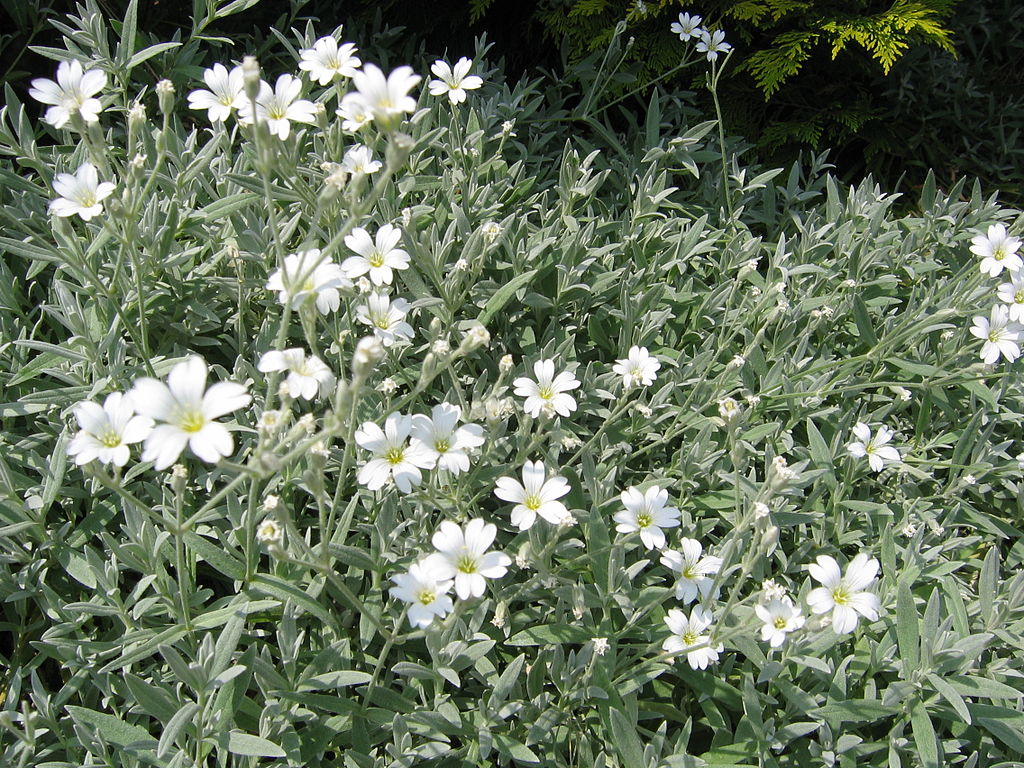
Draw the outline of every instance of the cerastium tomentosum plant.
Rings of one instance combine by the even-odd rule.
[[[0,742],[4,765],[308,765],[681,765],[938,764],[969,752],[976,765],[1005,764],[1020,752],[1020,629],[1024,579],[1001,575],[1018,565],[1020,458],[1021,222],[978,190],[924,188],[915,213],[894,213],[895,197],[869,182],[843,189],[818,162],[788,173],[741,168],[722,124],[668,104],[641,137],[615,137],[612,124],[575,136],[607,113],[595,90],[570,124],[561,105],[545,105],[538,81],[507,86],[483,55],[377,67],[384,54],[309,25],[296,36],[292,63],[266,68],[242,52],[213,63],[205,33],[221,11],[199,3],[191,41],[160,42],[138,31],[135,9],[112,29],[90,2],[67,23],[55,81],[35,79],[28,107],[10,91],[0,119],[0,251],[2,418],[0,572],[3,669]],[[729,45],[691,12],[672,26],[710,66],[713,93]],[[164,75],[150,94],[135,75],[145,62]]]

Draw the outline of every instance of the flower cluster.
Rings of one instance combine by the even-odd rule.
[[[727,54],[733,47],[725,41],[725,34],[723,30],[709,30],[700,26],[703,20],[698,14],[680,13],[677,21],[670,24],[670,31],[678,35],[681,41],[686,42],[692,39],[696,41],[696,51],[705,54],[708,61],[713,62],[717,60],[719,54]]]
[[[971,252],[981,257],[980,268],[982,273],[991,277],[999,277],[1005,271],[1010,280],[998,285],[997,296],[1002,303],[993,305],[988,318],[981,316],[974,317],[970,333],[984,342],[980,355],[985,364],[994,364],[1002,357],[1012,364],[1021,354],[1020,343],[1024,336],[1024,261],[1018,253],[1021,243],[1021,238],[1009,235],[1004,225],[996,223],[989,226],[986,235],[979,234],[972,239]]]

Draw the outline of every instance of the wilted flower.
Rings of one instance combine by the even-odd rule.
[[[268,518],[261,522],[257,528],[256,533],[257,541],[269,548],[276,548],[282,545],[284,531],[278,522],[272,518]]]
[[[988,226],[987,235],[977,235],[972,240],[971,252],[983,258],[980,264],[981,272],[992,277],[998,276],[1005,268],[1012,272],[1020,270],[1024,266],[1024,262],[1017,253],[1021,240],[1016,237],[1008,235],[1005,226],[999,223]]]
[[[985,342],[981,351],[981,358],[985,364],[995,364],[1001,356],[1012,363],[1021,355],[1018,343],[1024,329],[1019,323],[1009,322],[1009,311],[1007,307],[1002,305],[993,305],[989,320],[980,315],[973,318],[973,325],[970,330],[971,334]]]
[[[190,109],[208,109],[208,119],[212,122],[225,122],[234,109],[240,109],[246,104],[242,67],[236,66],[229,72],[224,65],[217,63],[212,68],[204,70],[204,80],[210,90],[198,89],[189,93],[188,98]]]
[[[102,71],[94,68],[84,72],[80,61],[62,61],[58,66],[56,82],[45,78],[33,79],[29,93],[31,97],[44,104],[54,105],[46,110],[43,121],[57,128],[62,128],[71,118],[77,112],[86,123],[97,122],[99,113],[104,109],[99,99],[93,97],[106,86],[108,76]]]
[[[134,384],[131,393],[137,413],[159,422],[145,439],[142,461],[154,461],[154,468],[161,471],[176,460],[187,445],[196,456],[207,463],[214,463],[233,452],[233,439],[226,427],[214,420],[247,405],[252,401],[244,386],[233,382],[219,382],[206,389],[207,365],[203,358],[194,355],[175,365],[168,375],[167,383],[148,377],[137,380]]]
[[[646,347],[632,346],[628,352],[627,358],[616,361],[612,368],[613,372],[623,377],[624,388],[629,389],[636,385],[650,386],[655,381],[657,373],[661,366],[660,362],[654,357],[650,355]]]
[[[882,471],[886,462],[900,462],[900,453],[895,447],[887,445],[891,440],[893,436],[892,430],[884,426],[879,427],[876,434],[872,438],[870,427],[859,421],[852,430],[859,442],[851,442],[847,447],[850,455],[856,458],[867,456],[870,467],[876,472]]]
[[[824,586],[816,588],[809,593],[807,601],[814,613],[820,614],[832,611],[831,622],[836,634],[847,634],[853,631],[859,621],[858,613],[870,621],[878,620],[880,602],[877,595],[865,591],[874,583],[879,567],[878,561],[861,552],[849,563],[845,577],[841,572],[839,565],[832,557],[825,555],[817,557],[817,563],[808,566],[809,575]]]
[[[482,596],[486,587],[485,579],[494,579],[503,577],[512,561],[508,555],[494,551],[487,551],[495,539],[497,527],[478,518],[469,521],[464,530],[450,520],[442,522],[439,530],[432,538],[432,544],[439,552],[432,563],[439,578],[454,579],[455,592],[462,600]]]
[[[129,445],[144,441],[153,428],[153,420],[147,417],[135,415],[135,407],[130,397],[120,393],[112,393],[107,396],[102,405],[88,401],[78,403],[73,410],[81,430],[71,441],[68,447],[68,454],[74,457],[76,465],[83,465],[96,459],[102,464],[112,463],[120,468],[127,463],[130,453]]]
[[[375,285],[391,285],[393,278],[393,270],[404,270],[408,268],[410,259],[406,251],[397,247],[402,235],[401,231],[390,224],[385,224],[378,230],[374,240],[364,228],[358,227],[345,237],[345,245],[358,255],[346,259],[341,266],[347,277],[353,279],[367,274]]]
[[[261,82],[255,105],[255,121],[253,115],[253,104],[247,98],[239,109],[240,122],[249,124],[256,122],[266,122],[270,133],[283,140],[288,138],[290,131],[290,122],[316,123],[316,107],[313,102],[298,98],[302,89],[302,81],[289,74],[281,74],[273,88],[267,82]]]
[[[429,82],[429,92],[435,96],[447,95],[452,105],[466,101],[466,91],[482,87],[483,81],[479,76],[468,74],[473,62],[466,57],[462,57],[453,68],[443,60],[437,60],[431,67],[431,72],[438,78]]]
[[[525,397],[524,410],[536,419],[542,411],[549,414],[553,412],[566,417],[577,409],[576,401],[572,396],[564,393],[579,387],[580,383],[571,373],[564,371],[555,376],[554,360],[545,359],[535,362],[534,367],[535,381],[527,377],[520,377],[513,382],[515,395]]]
[[[665,546],[666,540],[662,529],[676,527],[680,524],[680,513],[678,509],[667,506],[668,498],[667,491],[657,486],[651,486],[645,493],[634,487],[629,488],[621,494],[621,501],[625,508],[614,515],[613,520],[617,523],[616,530],[621,533],[639,532],[642,543],[649,549],[660,549]]]
[[[302,348],[294,348],[281,351],[273,350],[264,354],[259,361],[257,368],[262,372],[288,371],[286,384],[289,395],[293,398],[301,397],[311,401],[318,393],[327,394],[335,383],[335,377],[326,364],[314,355],[307,356]]]
[[[660,560],[661,563],[679,575],[675,588],[676,598],[685,604],[692,602],[699,596],[703,599],[710,595],[714,584],[714,579],[708,577],[718,573],[723,561],[720,557],[708,555],[702,557],[703,547],[696,539],[682,538],[680,544],[680,550],[665,550]]]
[[[680,13],[677,21],[670,24],[670,31],[678,35],[681,41],[685,42],[693,38],[699,38],[701,30],[700,25],[703,19],[700,15],[685,13]]]
[[[410,444],[408,440],[412,429],[412,417],[395,412],[388,415],[383,429],[371,422],[366,422],[355,432],[355,439],[358,445],[372,453],[374,457],[358,471],[357,480],[373,491],[382,488],[391,477],[401,493],[410,493],[413,486],[418,486],[422,480],[421,470],[434,467],[434,460],[420,444]]]
[[[773,599],[764,605],[760,604],[755,606],[755,614],[763,623],[761,630],[761,639],[768,642],[772,648],[779,648],[785,641],[788,633],[801,628],[806,623],[799,606],[795,606],[790,598],[786,597]]]
[[[59,173],[53,183],[54,190],[61,196],[49,203],[49,211],[59,217],[67,217],[77,214],[86,222],[103,212],[102,201],[112,194],[117,185],[110,182],[99,182],[97,170],[91,163],[83,163],[74,174]]]
[[[707,631],[712,622],[712,614],[699,606],[695,606],[688,617],[680,609],[670,609],[664,620],[672,635],[665,639],[662,646],[663,650],[670,653],[683,652],[687,653],[687,660],[692,669],[706,669],[709,664],[718,660],[718,656],[723,650],[723,644],[712,645]]]
[[[453,607],[452,598],[447,594],[455,582],[451,579],[443,578],[439,573],[437,558],[428,557],[412,565],[408,572],[390,577],[396,586],[390,588],[389,593],[394,597],[410,604],[408,616],[411,625],[421,628],[426,628],[431,624],[435,616],[443,618]]]
[[[362,61],[354,55],[358,49],[351,43],[345,43],[340,46],[333,36],[324,36],[317,40],[311,49],[300,49],[300,58],[299,69],[309,73],[311,80],[317,80],[321,86],[327,85],[337,78],[352,77]]]
[[[511,522],[521,530],[529,529],[539,515],[555,526],[570,517],[568,510],[559,499],[569,493],[570,487],[564,477],[555,476],[545,480],[546,468],[542,461],[533,462],[527,461],[522,470],[523,483],[511,477],[499,477],[496,482],[495,494],[498,498],[515,504],[511,514]]]
[[[442,403],[433,407],[431,416],[419,415],[413,416],[412,439],[438,466],[456,475],[469,469],[468,450],[480,447],[484,443],[483,428],[476,424],[458,425],[461,415],[461,407],[447,403]]]
[[[357,306],[356,313],[358,321],[372,327],[374,333],[384,346],[388,347],[400,341],[406,341],[412,338],[414,333],[412,326],[404,320],[408,312],[408,302],[400,298],[393,300],[386,294],[376,292],[367,295],[367,304]]]
[[[721,418],[727,421],[731,421],[740,415],[740,407],[734,398],[727,397],[718,401],[718,410]]]
[[[291,254],[285,257],[283,275],[281,269],[275,270],[269,277],[266,288],[280,293],[279,299],[283,305],[291,300],[292,309],[299,309],[308,297],[314,297],[319,312],[324,315],[339,308],[340,304],[339,290],[351,290],[352,283],[344,276],[341,267],[328,260],[321,260],[321,252],[318,248]]]

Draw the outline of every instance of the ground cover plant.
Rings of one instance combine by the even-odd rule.
[[[244,53],[210,57],[217,19],[246,5],[197,2],[189,39],[160,41],[138,32],[134,3],[125,19],[106,19],[91,2],[60,24],[66,41],[23,104],[9,88],[0,121],[0,299],[3,451],[0,455],[1,761],[10,766],[500,766],[1012,766],[1023,751],[1022,388],[1019,371],[1024,302],[1020,215],[964,182],[940,191],[931,176],[910,215],[870,181],[844,188],[816,161],[784,171],[742,167],[720,124],[653,93],[645,122],[624,137],[546,104],[542,81],[507,84],[479,50],[440,61],[392,62],[336,27],[278,30],[285,68],[268,69]],[[710,87],[728,61],[727,41],[699,31],[684,52],[706,62]]]

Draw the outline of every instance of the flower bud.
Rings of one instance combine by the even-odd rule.
[[[254,56],[245,56],[241,65],[243,76],[243,81],[246,98],[251,101],[255,101],[259,93],[261,81],[260,74],[260,67],[257,60]]]
[[[363,337],[357,344],[352,361],[353,375],[358,378],[365,377],[383,357],[385,353],[384,347],[375,336]]]
[[[174,110],[174,101],[175,89],[173,83],[167,79],[161,79],[156,85],[156,89],[160,111],[166,116],[172,114]]]

